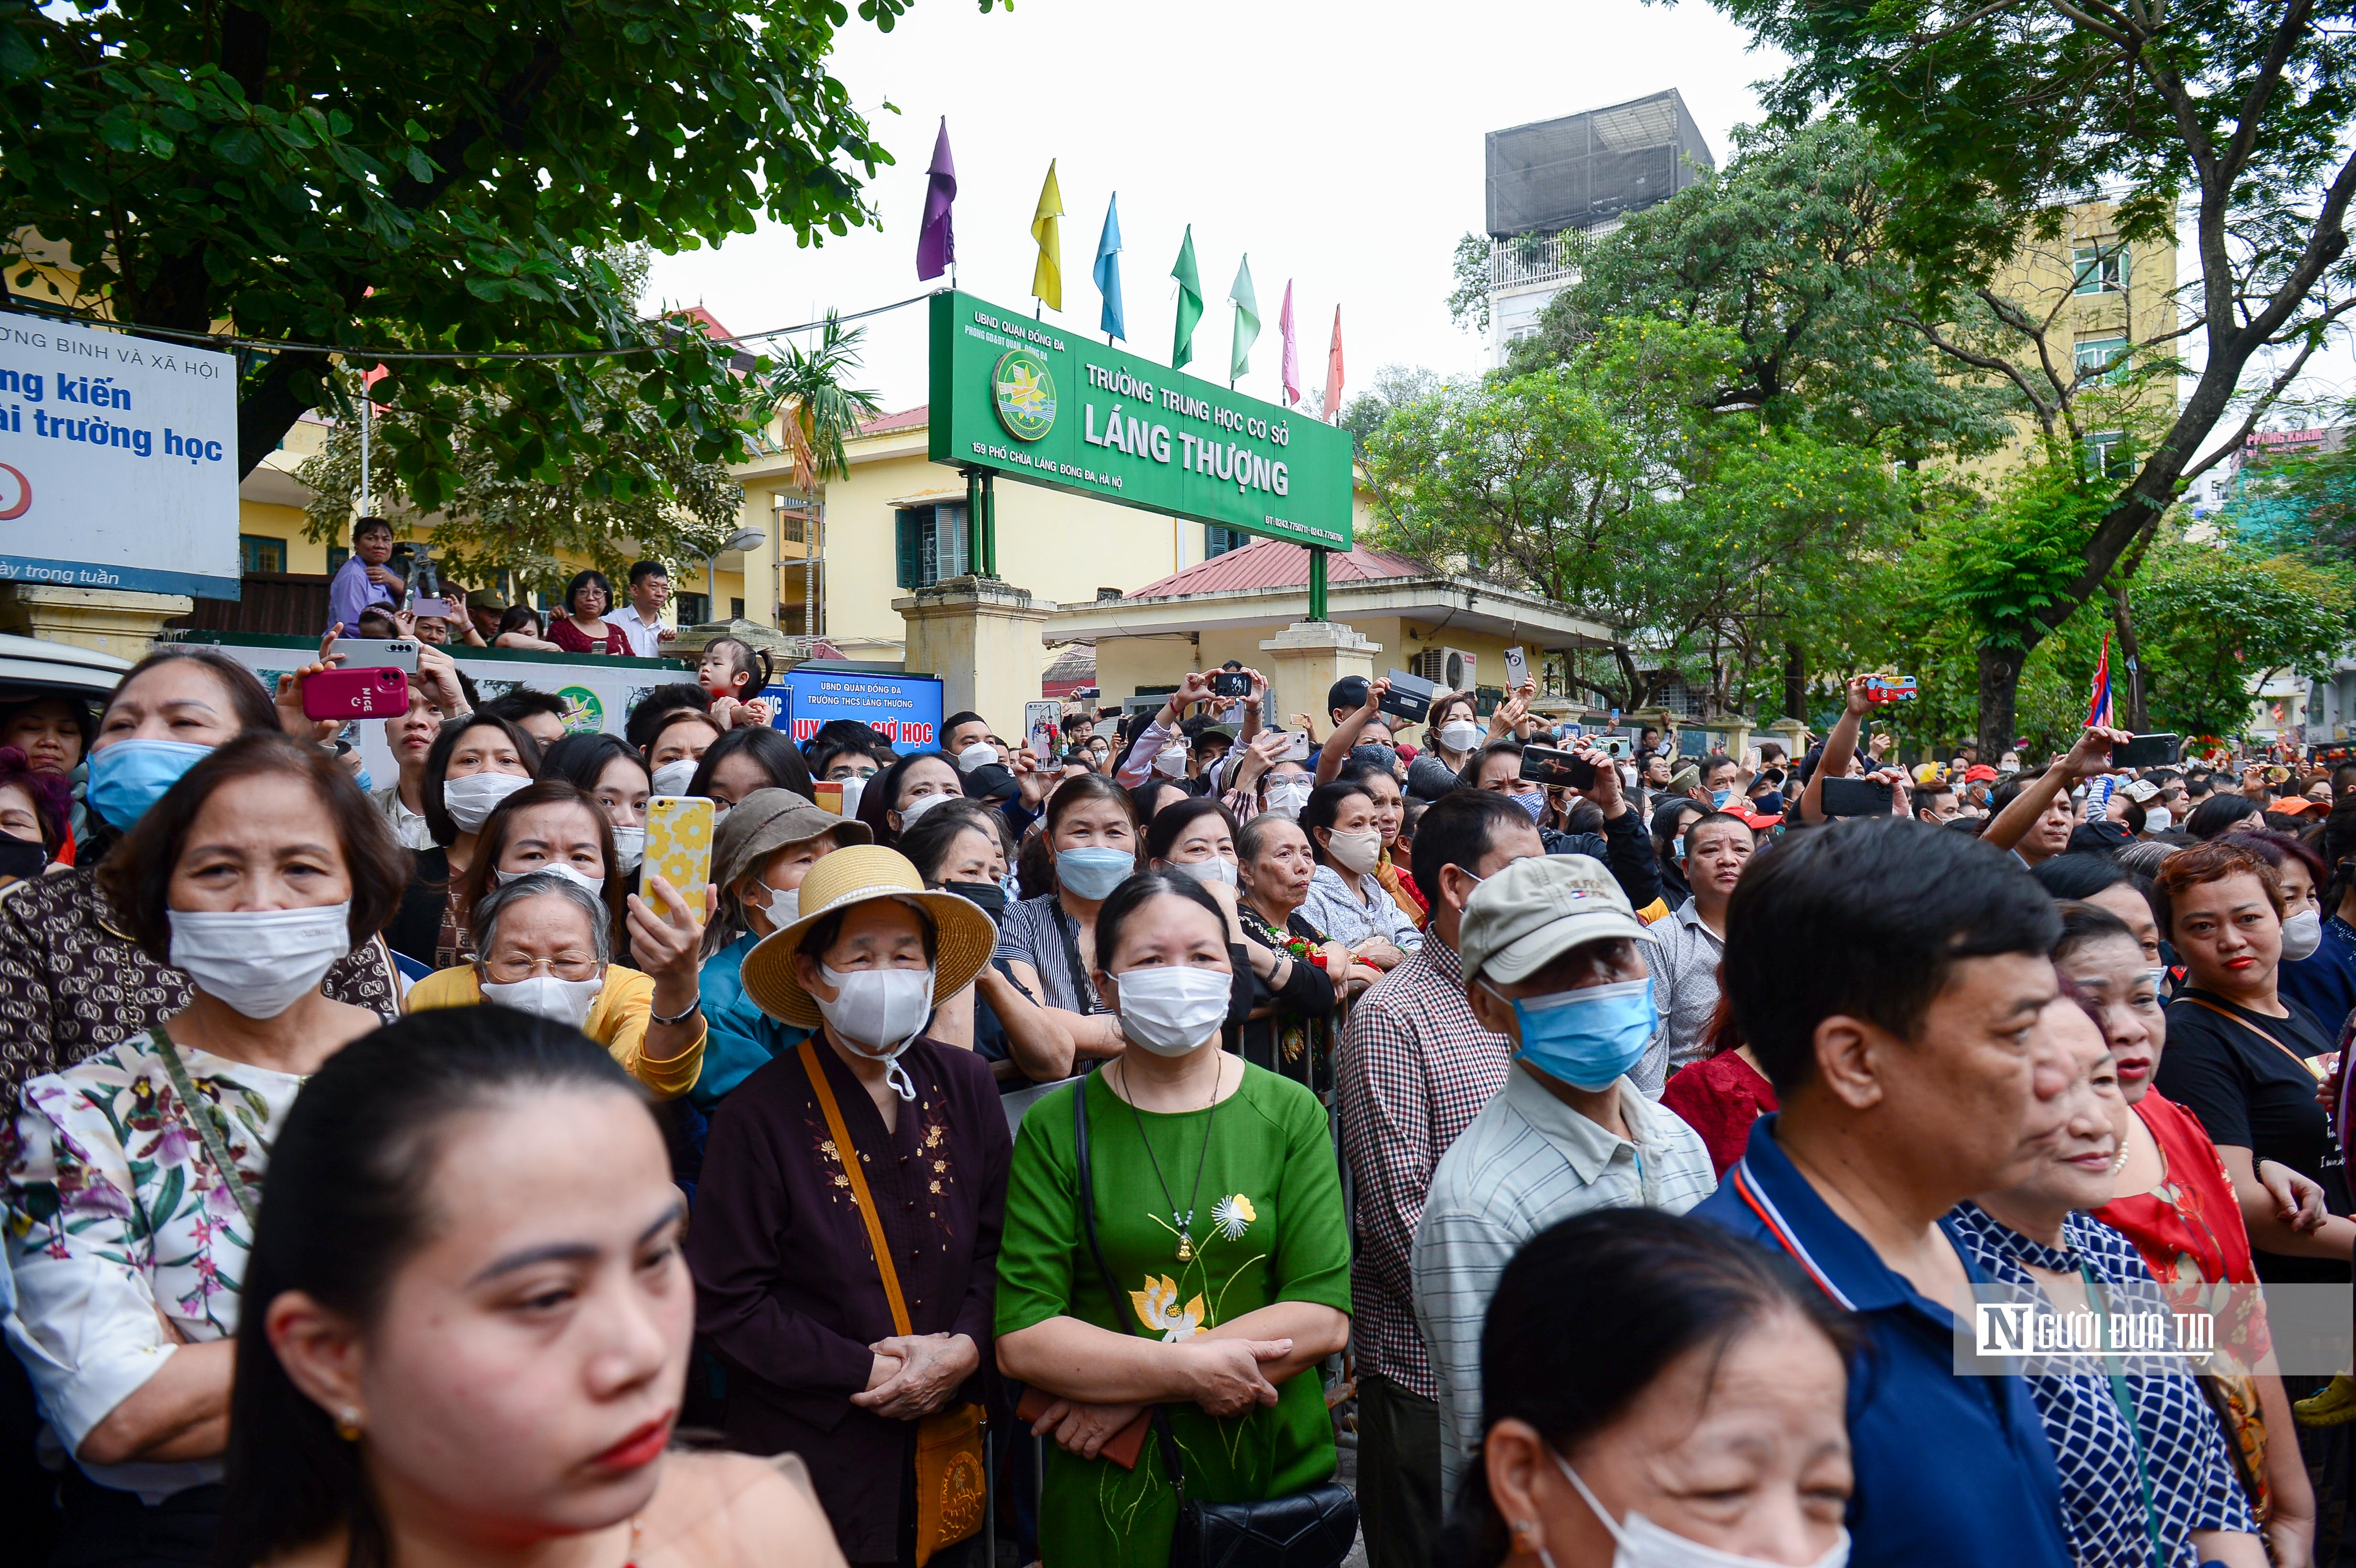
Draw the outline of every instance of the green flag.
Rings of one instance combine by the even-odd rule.
[[[1192,336],[1205,310],[1190,226],[1186,228],[1180,252],[1172,274],[1180,285],[1172,363],[1173,368],[1184,367],[1192,358]]]
[[[1237,380],[1248,372],[1249,353],[1260,331],[1256,298],[1248,269],[1248,253],[1243,259],[1228,297],[1236,310],[1230,357],[1230,381]]]

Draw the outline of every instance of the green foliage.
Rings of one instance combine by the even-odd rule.
[[[2344,450],[2297,455],[2243,469],[2240,491],[2222,512],[2219,524],[2240,540],[2263,552],[2292,555],[2321,569],[2345,573],[2356,571],[2356,454]]]
[[[833,312],[828,313],[819,341],[808,348],[790,343],[784,348],[782,365],[769,379],[770,391],[785,409],[809,456],[810,479],[817,483],[848,475],[845,439],[855,432],[860,422],[882,412],[875,392],[844,388],[842,379],[859,366],[858,347],[864,338],[865,328],[845,329]]]
[[[1430,396],[1440,390],[1440,379],[1428,369],[1394,364],[1382,367],[1375,375],[1371,390],[1346,400],[1337,423],[1351,432],[1362,456],[1368,439],[1394,411]]]
[[[1491,325],[1490,288],[1490,240],[1484,236],[1468,232],[1459,239],[1451,261],[1454,286],[1447,300],[1451,321],[1459,327],[1485,336]]]
[[[1961,617],[1985,646],[2026,653],[2055,619],[2067,617],[2070,585],[2083,567],[2083,550],[2102,518],[2108,493],[2083,476],[2067,449],[2050,453],[2012,475],[1991,507],[1945,530],[1935,565],[1934,605]]]
[[[2321,674],[2356,629],[2356,593],[2346,573],[2330,573],[2294,559],[2261,556],[2247,550],[2180,544],[2155,553],[2135,598],[2136,619],[2146,667],[2148,709],[2158,727],[2187,734],[2237,736],[2247,729],[2252,709],[2251,685],[2284,668]]]
[[[488,416],[495,428],[471,453],[504,446],[519,467],[535,470],[606,438],[591,423],[602,381],[625,364],[645,405],[691,436],[700,463],[742,455],[757,408],[744,396],[736,357],[678,325],[640,323],[604,257],[612,243],[643,241],[667,252],[715,243],[767,216],[809,245],[868,221],[860,183],[890,159],[825,63],[849,13],[837,0],[260,0],[220,5],[0,0],[0,203],[16,240],[69,247],[78,273],[9,265],[15,290],[44,288],[75,309],[130,323],[202,332],[228,321],[248,336],[469,352],[656,348],[622,360],[403,362],[388,396],[404,411],[392,448],[402,480],[420,506],[437,506],[465,481],[455,432]],[[258,464],[306,407],[331,399],[325,355],[247,356],[241,374],[240,471]],[[908,0],[862,0],[860,15],[887,30]]]

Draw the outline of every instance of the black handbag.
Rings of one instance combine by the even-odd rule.
[[[1340,1568],[1357,1534],[1358,1511],[1353,1492],[1339,1480],[1330,1480],[1287,1496],[1254,1501],[1208,1502],[1189,1496],[1179,1453],[1163,1407],[1156,1405],[1151,1418],[1166,1473],[1178,1492],[1179,1507],[1170,1559],[1171,1568]],[[1087,1082],[1074,1085],[1076,1150],[1079,1208],[1087,1243],[1117,1313],[1123,1298],[1100,1248],[1096,1228],[1087,1106]]]

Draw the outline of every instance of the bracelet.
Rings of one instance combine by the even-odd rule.
[[[654,1012],[650,1008],[648,1018],[650,1023],[667,1026],[677,1025],[695,1014],[701,1008],[700,993],[687,1007],[675,1014],[666,1015]]]

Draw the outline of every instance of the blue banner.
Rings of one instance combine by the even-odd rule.
[[[931,677],[805,668],[790,670],[783,681],[766,689],[779,711],[776,726],[787,729],[796,743],[805,742],[828,722],[847,719],[868,723],[902,752],[936,748],[944,710],[943,682]]]

